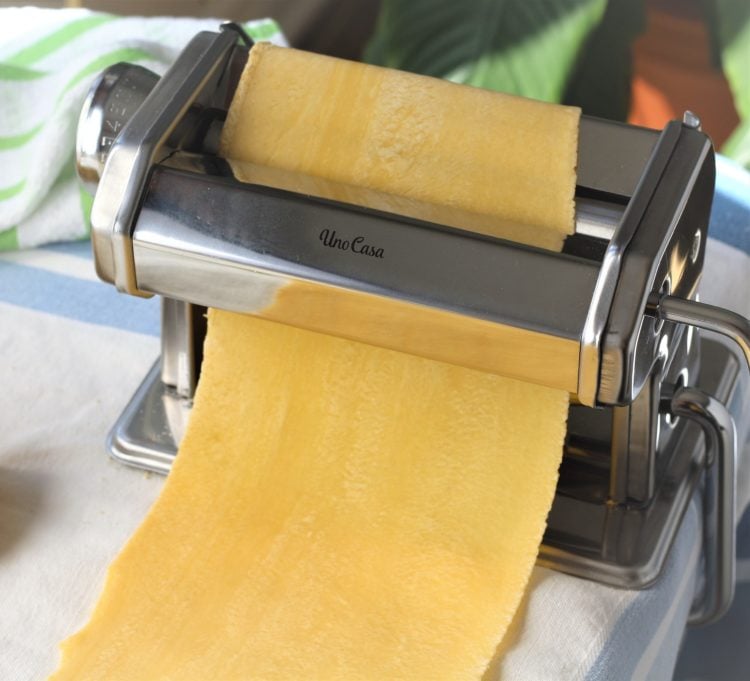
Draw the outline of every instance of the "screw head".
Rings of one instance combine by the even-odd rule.
[[[699,117],[693,112],[689,110],[686,110],[683,115],[683,124],[687,127],[696,130],[701,130],[701,121]]]
[[[695,264],[701,249],[702,237],[702,233],[699,227],[695,233],[692,241],[689,255],[691,263]]]

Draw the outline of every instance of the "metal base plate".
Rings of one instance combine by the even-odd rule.
[[[548,526],[538,558],[540,564],[582,577],[624,588],[643,588],[657,579],[688,504],[701,478],[705,444],[698,428],[687,422],[682,424],[667,466],[653,501],[646,506],[611,505],[607,503],[607,490],[603,489],[597,502],[588,493],[585,500],[557,493],[548,520]],[[177,451],[192,404],[162,383],[158,361],[146,377],[109,435],[107,448],[115,458],[127,464],[159,473],[168,473]],[[730,406],[738,422],[746,428],[739,434],[740,450],[747,437],[748,427],[738,416],[747,405],[748,380],[738,380],[738,362],[724,344],[704,338],[702,346],[700,387]]]
[[[538,558],[538,563],[574,575],[622,588],[645,588],[658,579],[689,502],[701,481],[704,469],[705,443],[700,428],[694,423],[680,418],[668,450],[659,454],[664,458],[654,497],[648,504],[611,504],[605,488],[596,500],[590,492],[580,497],[557,493],[548,520],[548,524]],[[703,338],[701,347],[699,387],[728,406],[738,426],[738,443],[741,450],[748,437],[747,419],[739,416],[746,412],[750,388],[746,371],[739,372],[740,366],[735,354],[724,343]]]
[[[107,438],[107,447],[110,454],[119,461],[132,466],[164,474],[168,473],[177,453],[178,445],[182,438],[192,405],[192,401],[183,398],[162,382],[160,360],[156,361],[133,396]]]

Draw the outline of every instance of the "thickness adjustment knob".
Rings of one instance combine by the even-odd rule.
[[[141,105],[158,81],[160,77],[151,71],[140,66],[126,63],[118,63],[103,71],[91,85],[82,109],[78,124],[76,146],[76,166],[78,174],[84,186],[90,193],[94,195],[103,170],[107,155],[115,139],[124,126]]]

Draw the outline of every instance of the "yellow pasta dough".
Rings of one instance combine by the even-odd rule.
[[[580,110],[530,100],[404,72],[346,61],[263,43],[253,47],[228,116],[221,147],[224,156],[235,160],[232,166],[240,179],[294,190],[560,251],[564,235],[573,232],[575,171]]]
[[[63,659],[54,681],[304,679],[477,679],[482,675],[515,612],[536,556],[556,484],[568,404],[565,392],[258,319],[211,310],[200,383],[186,437],[159,500],[109,570],[105,589],[88,624],[63,644]],[[438,153],[438,146],[414,131],[442,118],[435,139],[443,137],[466,186],[448,199],[451,214],[481,216],[471,227],[527,220],[523,233],[528,241],[542,223],[540,244],[554,247],[571,228],[577,115],[546,106],[427,79],[258,45],[230,113],[222,144],[225,155],[284,172],[293,189],[305,181],[329,191],[344,187],[334,198],[364,202],[367,195],[413,198],[420,207],[438,205],[448,180],[412,155]],[[481,104],[491,112],[493,99],[507,126],[532,122],[525,144],[507,149],[499,160],[468,141],[492,137],[494,122],[457,143],[462,120]],[[488,199],[486,175],[504,162],[523,176],[513,191],[524,192],[525,207],[501,191],[508,212]],[[391,98],[389,117],[378,110],[377,101],[389,81],[400,94]],[[523,188],[542,175],[548,181],[546,199]],[[543,172],[530,148],[546,146]],[[362,183],[364,193],[348,192]]]
[[[186,438],[164,490],[148,517],[110,569],[106,589],[88,626],[65,644],[63,670],[53,678],[80,681],[88,679],[450,679],[479,678],[513,615],[534,561],[555,486],[568,399],[565,393],[248,317],[212,311],[201,384]]]

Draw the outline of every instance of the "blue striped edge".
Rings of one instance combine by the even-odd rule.
[[[93,258],[90,239],[86,239],[77,241],[48,243],[43,245],[41,248],[63,254],[82,258],[90,261]]]
[[[750,254],[750,173],[730,159],[722,156],[717,156],[717,167],[716,190],[711,215],[709,230],[709,236]]]
[[[700,541],[700,525],[697,504],[692,502],[686,513],[662,574],[656,584],[639,592],[614,625],[597,658],[585,677],[585,681],[609,681],[613,679],[631,679],[652,640],[660,630],[663,636],[658,654],[644,677],[638,678],[661,679],[670,679],[685,626],[685,618],[693,599],[696,568],[695,561],[696,544]],[[662,626],[669,627],[665,633]],[[679,605],[673,602],[679,598]],[[666,620],[672,614],[671,621]]]
[[[747,681],[750,668],[750,648],[747,643],[750,626],[750,583],[738,584],[733,605],[725,616],[718,622],[712,626],[689,629],[685,636],[673,679],[677,681]]]
[[[718,622],[711,626],[687,630],[674,676],[675,681],[746,681],[750,667],[750,648],[747,644],[747,633],[750,629],[750,581],[738,582],[734,602],[727,614]],[[750,511],[746,510],[738,528],[738,558],[747,561],[750,556]]]
[[[114,287],[102,283],[68,277],[41,269],[0,261],[0,301],[21,307],[93,324],[158,337],[160,329],[160,306],[157,298],[145,299],[120,294]]]

